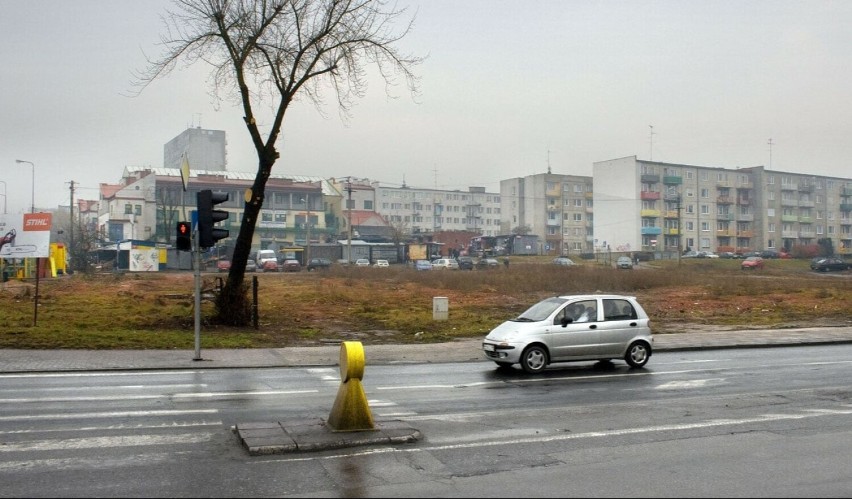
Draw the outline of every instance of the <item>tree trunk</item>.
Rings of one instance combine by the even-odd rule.
[[[251,302],[248,296],[248,285],[245,281],[245,270],[247,261],[250,256],[252,242],[257,220],[263,203],[265,187],[275,160],[261,161],[251,192],[251,197],[244,203],[243,219],[240,225],[240,231],[237,237],[228,277],[224,286],[216,301],[216,312],[214,320],[217,324],[242,327],[250,325],[252,320]],[[277,157],[273,148],[271,156]],[[261,157],[270,156],[262,153]]]

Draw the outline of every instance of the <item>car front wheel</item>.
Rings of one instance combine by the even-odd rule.
[[[521,367],[528,373],[535,374],[544,370],[548,363],[548,355],[546,350],[542,346],[534,345],[527,348],[523,353],[521,357]]]
[[[637,341],[630,345],[624,359],[630,367],[637,368],[643,367],[648,361],[651,354],[651,351],[647,344],[643,342]]]

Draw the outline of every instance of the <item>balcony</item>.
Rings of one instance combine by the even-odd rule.
[[[846,203],[841,203],[840,206],[839,205],[841,211],[847,212],[852,211],[852,204]]]
[[[852,196],[852,187],[842,187],[839,192],[840,196]]]
[[[794,239],[798,238],[798,232],[796,231],[783,230],[782,233],[782,238],[789,239]]]
[[[660,210],[654,209],[644,209],[640,210],[640,216],[643,217],[659,217],[661,213]]]
[[[678,218],[678,212],[675,210],[667,210],[669,211],[665,211],[664,216],[665,218],[676,219]]]
[[[676,202],[680,200],[681,196],[679,193],[665,193],[663,197],[665,201],[674,202]]]
[[[781,218],[782,222],[798,222],[798,216],[794,215],[782,215]]]
[[[815,207],[815,202],[812,200],[799,200],[798,205],[801,207],[808,207],[812,208]]]
[[[588,191],[584,193],[584,197],[587,199],[593,199],[593,192],[590,192]]]
[[[751,200],[749,198],[745,198],[739,197],[741,198],[737,198],[737,204],[742,205],[749,205],[751,204]]]
[[[640,178],[641,182],[644,183],[658,183],[660,180],[660,176],[657,174],[642,174]]]
[[[733,204],[733,198],[732,198],[728,196],[718,196],[716,200],[717,204]]]
[[[585,241],[588,242],[594,242],[594,235],[588,235],[585,237]]]
[[[799,233],[799,237],[802,238],[814,238],[817,234],[813,231],[800,231]]]
[[[667,185],[680,185],[684,182],[681,176],[664,176],[663,179],[663,183]]]
[[[752,230],[741,230],[743,231],[739,231],[736,233],[737,237],[747,238],[751,238],[754,237],[754,231]]]
[[[658,227],[642,227],[641,230],[641,234],[644,235],[657,235],[662,234],[662,228]]]
[[[736,187],[738,189],[743,190],[752,189],[754,188],[753,183],[749,182],[739,182]]]
[[[750,221],[748,222],[754,221],[754,215],[749,213],[750,214],[744,214],[742,213],[737,215],[736,219],[739,221]]]
[[[716,219],[722,221],[733,221],[734,219],[734,215],[730,213],[720,213],[716,215]]]
[[[717,230],[716,232],[716,236],[719,237],[730,237],[735,235],[733,231],[732,231],[728,229],[724,230]]]
[[[730,182],[726,180],[724,181],[721,180],[716,182],[716,186],[720,188],[729,188],[731,187],[731,183]]]
[[[797,184],[791,183],[782,183],[781,186],[781,190],[784,191],[790,191],[790,190],[794,191],[798,190],[798,188]]]
[[[549,219],[546,221],[546,225],[550,227],[556,226],[560,226],[561,224],[559,219]]]
[[[841,218],[839,222],[841,226],[842,225],[852,225],[852,219],[848,218]]]
[[[798,205],[798,200],[792,199],[783,199],[779,202],[782,206],[793,207],[797,207]]]
[[[799,217],[799,222],[802,223],[810,224],[813,220],[812,217],[808,216],[803,216]]]
[[[669,235],[679,235],[680,233],[679,229],[675,228],[667,228],[666,230],[665,228],[664,234]]]
[[[813,192],[814,187],[810,184],[804,184],[804,183],[798,185],[798,191],[801,192]]]
[[[642,191],[640,197],[641,200],[659,200],[661,196],[660,192],[648,191]]]

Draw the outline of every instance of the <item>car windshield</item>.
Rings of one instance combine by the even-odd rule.
[[[532,306],[512,321],[518,322],[538,322],[547,319],[554,311],[558,309],[568,301],[567,299],[559,297],[553,297],[541,301]]]

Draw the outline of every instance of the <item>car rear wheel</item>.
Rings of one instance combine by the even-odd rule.
[[[646,343],[639,341],[632,343],[628,349],[624,359],[630,367],[637,368],[643,367],[648,361],[651,354],[650,348]]]
[[[528,373],[535,374],[544,370],[548,363],[548,355],[546,350],[542,346],[534,345],[527,348],[523,353],[521,357],[521,367]]]

